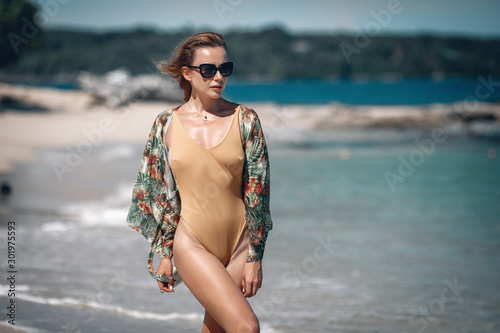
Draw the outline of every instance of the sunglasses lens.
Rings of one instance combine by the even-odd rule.
[[[199,66],[200,73],[202,77],[207,78],[212,78],[216,73],[219,70],[222,76],[229,76],[232,74],[233,68],[233,63],[231,62],[227,62],[223,64],[218,68],[212,64],[203,64]]]
[[[231,62],[226,62],[220,66],[220,72],[222,76],[229,76],[232,74],[233,68],[233,63]]]
[[[217,70],[217,68],[215,65],[209,64],[204,64],[200,66],[200,73],[203,77],[208,78],[210,78],[214,76]]]

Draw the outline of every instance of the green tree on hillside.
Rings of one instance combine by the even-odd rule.
[[[37,12],[37,7],[28,1],[22,0],[0,0],[0,67],[15,63],[20,57],[22,53],[29,49],[37,48],[41,43],[41,28],[35,22],[35,15]]]
[[[272,27],[259,31],[229,31],[223,34],[228,46],[228,56],[235,63],[234,78],[274,80],[289,79],[339,79],[379,77],[391,78],[408,77],[455,77],[500,76],[500,41],[499,37],[481,38],[421,34],[417,35],[382,35],[372,37],[367,45],[356,44],[356,35],[348,34],[290,33],[278,27]],[[1,75],[38,75],[48,77],[54,75],[74,75],[84,70],[96,74],[102,74],[118,68],[126,68],[133,74],[157,72],[153,61],[167,59],[176,45],[195,32],[190,30],[176,31],[160,31],[145,29],[101,32],[46,29],[43,36],[43,46],[35,51],[24,52],[15,64],[0,69]],[[348,43],[359,50],[347,58],[340,46]],[[20,44],[19,48],[33,47],[31,39],[28,45]]]

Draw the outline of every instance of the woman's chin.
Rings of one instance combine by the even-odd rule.
[[[214,98],[214,99],[219,98],[221,97],[224,90],[222,89],[218,90],[214,89],[211,89],[208,94],[209,97]]]

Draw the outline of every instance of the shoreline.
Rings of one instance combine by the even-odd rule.
[[[0,331],[4,333],[29,333],[31,332],[27,329],[23,327],[17,327],[17,325],[7,324],[9,323],[4,322],[0,322]]]
[[[143,101],[136,101],[117,108],[111,108],[102,104],[98,105],[89,92],[4,84],[0,83],[0,136],[2,140],[0,147],[0,173],[11,171],[17,163],[37,161],[37,151],[42,148],[64,149],[86,143],[99,144],[103,142],[120,143],[145,143],[154,119],[161,111],[179,105],[179,102]],[[466,135],[473,131],[485,131],[500,136],[500,103],[476,103],[473,112],[455,110],[458,104],[405,105],[362,105],[358,106],[339,104],[308,105],[263,103],[242,103],[256,110],[262,123],[266,136],[279,141],[299,141],[315,133],[360,132],[367,130],[387,131],[392,130],[403,131],[408,130],[431,131],[435,128],[454,125],[458,130],[458,135]]]

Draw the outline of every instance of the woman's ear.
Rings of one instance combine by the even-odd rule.
[[[189,68],[185,66],[183,66],[182,69],[182,74],[185,79],[190,82],[192,79],[190,73],[191,73]]]

